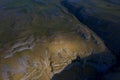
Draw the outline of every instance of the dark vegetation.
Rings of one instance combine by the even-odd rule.
[[[70,12],[78,18],[79,20],[85,24],[96,33],[103,39],[108,48],[110,48],[114,53],[119,55],[120,51],[120,45],[119,47],[120,43],[120,31],[119,33],[120,29],[120,15],[119,17],[120,11],[120,6],[116,5],[115,2],[120,5],[120,1],[116,0],[118,1],[109,0],[105,1],[104,0],[98,1],[100,0],[96,1],[94,0],[88,1],[90,0],[74,0],[76,1],[70,0],[64,0],[60,3],[67,8],[69,12]],[[100,5],[103,6],[105,7],[100,7]],[[102,3],[103,1],[104,3],[104,4]],[[109,4],[110,6],[107,5]],[[111,12],[109,11],[112,10]],[[98,5],[97,3],[98,2]],[[115,3],[112,3],[113,2]]]

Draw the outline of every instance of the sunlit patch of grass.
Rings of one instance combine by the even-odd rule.
[[[75,53],[81,57],[82,58],[83,58],[92,54],[88,54],[91,53],[93,49],[95,49],[96,45],[95,44],[90,42],[86,43],[86,41],[81,38],[73,33],[69,32],[71,33],[67,33],[63,34],[64,33],[54,35],[50,38],[52,39],[47,39],[47,37],[42,41],[44,42],[38,42],[35,47],[31,50],[26,50],[19,52],[15,53],[11,58],[8,58],[3,60],[1,60],[5,63],[1,65],[8,64],[12,67],[12,68],[17,69],[19,65],[16,63],[18,63],[18,59],[22,58],[24,56],[28,56],[29,61],[27,62],[31,62],[28,65],[27,71],[28,73],[32,72],[35,68],[33,67],[33,63],[36,59],[37,60],[41,63],[46,60],[47,57],[49,60],[50,56],[54,62],[55,63],[61,63],[59,59],[56,57],[54,56],[57,55],[58,51],[62,49],[66,49],[64,51],[60,52],[62,57],[64,57],[64,58],[69,60],[70,59],[74,59],[73,57]],[[25,76],[22,74],[14,74],[13,78],[17,78],[17,77],[19,78]],[[90,75],[89,71],[90,71],[94,72],[88,67],[86,73],[86,74]],[[55,68],[55,70],[58,70],[65,66],[64,65],[60,65],[62,66]],[[40,70],[43,65],[44,64],[39,64]],[[39,72],[35,72],[36,76],[38,74],[36,73],[40,74],[38,69],[38,71]],[[99,48],[100,50],[100,51],[104,51],[104,50]],[[47,55],[46,52],[46,51],[48,51]],[[96,50],[98,53],[99,51]],[[79,54],[77,53],[82,52]],[[31,77],[32,79],[32,76]]]
[[[13,80],[18,79],[19,79],[24,75],[20,73],[16,73],[18,74],[14,74],[12,75],[13,79]]]

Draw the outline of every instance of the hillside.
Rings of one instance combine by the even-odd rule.
[[[76,78],[82,80],[92,78],[96,79],[96,77],[91,77],[97,75],[95,74],[103,73],[110,69],[116,62],[116,58],[106,46],[102,40],[91,30],[84,24],[79,21],[75,16],[68,12],[66,8],[65,7],[61,5],[61,0],[23,0],[0,0],[0,80],[53,80],[63,80],[67,79],[63,77],[62,79],[58,77],[54,79],[55,76],[65,70],[66,72],[64,76],[70,75],[72,74],[66,74],[72,71],[69,66],[70,65],[74,66],[73,62],[79,62],[78,65],[79,73],[75,72],[73,75],[78,74],[76,75],[85,74],[78,78],[73,76],[71,77],[74,77],[70,79],[74,80]],[[75,70],[73,68],[73,72],[77,69],[76,67]],[[82,71],[80,70],[83,69]],[[97,76],[100,77],[102,76]]]

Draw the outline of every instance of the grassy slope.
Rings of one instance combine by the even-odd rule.
[[[43,38],[43,41],[48,41],[44,43],[39,42],[37,43],[33,50],[26,50],[19,52],[18,52],[12,57],[5,59],[2,57],[7,54],[5,53],[8,51],[0,51],[0,68],[3,68],[4,65],[8,65],[17,71],[20,65],[19,63],[19,59],[21,59],[26,56],[30,57],[27,63],[29,67],[27,68],[25,73],[24,74],[19,72],[11,74],[10,73],[10,78],[13,78],[13,80],[22,78],[24,76],[28,74],[26,73],[31,73],[34,69],[37,70],[34,74],[35,75],[28,77],[31,79],[35,77],[39,76],[40,73],[42,69],[40,68],[43,67],[43,66],[41,61],[46,59],[45,57],[46,55],[45,54],[46,48],[49,48],[50,52],[49,50],[50,55],[52,55],[54,63],[58,62],[62,59],[58,60],[55,56],[58,50],[62,48],[67,48],[69,54],[71,51],[71,55],[62,55],[68,57],[68,59],[72,59],[73,57],[72,51],[73,52],[79,53],[80,56],[83,57],[90,55],[87,53],[96,52],[104,52],[106,48],[103,42],[97,37],[95,37],[99,42],[100,40],[100,44],[96,44],[93,39],[86,40],[79,36],[76,32],[75,28],[78,24],[82,27],[80,30],[81,33],[83,29],[83,32],[89,34],[90,35],[91,35],[95,34],[88,29],[87,29],[85,25],[83,25],[74,17],[65,10],[62,6],[58,4],[59,1],[50,2],[46,0],[48,2],[45,4],[37,3],[32,0],[14,0],[9,2],[6,0],[3,0],[0,4],[1,5],[5,7],[0,10],[0,36],[0,49],[9,47],[8,48],[8,49],[12,47],[11,46],[22,39],[23,39],[22,42],[32,35],[35,39],[39,38]],[[33,67],[33,62],[37,60],[40,61],[39,68],[37,68]],[[59,41],[63,41],[65,43],[58,44],[52,44],[52,42],[57,42],[59,43]],[[64,36],[60,39],[58,34],[61,33],[60,36]],[[42,76],[44,77],[42,80],[46,78],[46,76]],[[85,53],[84,55],[78,52]],[[0,77],[0,80],[1,80],[2,77]],[[53,36],[55,35],[56,37]],[[2,72],[1,70],[0,73]],[[84,31],[85,28],[85,32]],[[32,63],[32,67],[31,65]]]
[[[54,7],[53,4],[49,4],[47,3],[44,5],[38,3],[33,1],[34,0],[25,1],[27,0],[15,1],[14,0],[8,3],[7,2],[3,2],[4,4],[1,3],[2,6],[3,4],[5,8],[1,10],[0,26],[0,45],[1,47],[6,43],[14,41],[20,37],[28,36],[32,34],[35,36],[41,36],[41,35],[45,36],[48,32],[48,30],[53,30],[50,32],[61,31],[65,31],[70,30],[69,26],[71,26],[71,23],[69,21],[69,15],[65,14],[61,10],[63,9],[59,9],[59,7],[58,6]],[[15,31],[16,29],[13,28],[18,28],[17,31]],[[64,26],[68,26],[69,27],[64,27]],[[56,4],[55,2],[54,4]],[[27,6],[24,6],[25,5]],[[68,23],[70,24],[67,24]]]

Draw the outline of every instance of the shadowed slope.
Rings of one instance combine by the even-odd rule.
[[[74,15],[82,22],[85,24],[96,33],[102,38],[107,46],[108,47],[114,52],[114,53],[119,55],[120,51],[120,35],[119,37],[120,33],[120,14],[119,16],[120,12],[120,1],[118,0],[96,0],[98,1],[94,0],[62,0],[61,4],[67,8],[69,12],[70,12]]]

